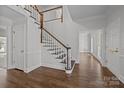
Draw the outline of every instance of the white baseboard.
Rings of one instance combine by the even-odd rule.
[[[41,66],[50,68],[60,70],[65,70],[65,66],[62,64],[57,65],[49,64],[42,64]]]
[[[16,67],[14,66],[8,66],[7,69],[14,69]]]
[[[74,63],[74,64],[71,70],[66,70],[64,71],[68,74],[71,74],[73,72],[75,65],[76,64],[78,63]]]
[[[42,66],[41,65],[40,63],[39,65],[36,65],[28,68],[23,72],[28,73]]]
[[[103,67],[107,67],[106,66],[105,62],[106,63],[103,59],[98,58],[98,56],[97,56],[93,53],[90,52],[92,51],[80,51],[83,53],[89,53],[95,57],[100,63]],[[78,63],[77,61],[76,63]],[[79,63],[80,63],[80,62],[79,61]]]
[[[87,53],[92,53],[89,51],[80,51],[82,54],[82,52]]]
[[[124,76],[120,75],[119,75],[118,79],[124,84]]]
[[[98,59],[103,67],[107,67],[119,80],[123,83],[124,83],[124,76],[123,76],[119,73],[110,67],[106,64],[105,65],[106,61],[105,63],[102,59],[99,59],[95,54],[91,53],[96,59],[97,57],[97,61]]]
[[[121,74],[114,70],[110,67],[107,65],[106,67],[117,77],[124,85],[124,76],[121,75]]]
[[[106,65],[103,59],[98,58],[98,56],[97,56],[93,53],[90,54],[93,55],[100,63],[103,67],[106,67]]]
[[[118,72],[114,70],[106,64],[105,63],[103,60],[98,58],[95,54],[91,53],[96,59],[97,57],[97,61],[98,59],[99,61],[103,67],[107,67],[119,80],[123,83],[124,83],[124,76],[120,75],[120,73],[118,73]]]

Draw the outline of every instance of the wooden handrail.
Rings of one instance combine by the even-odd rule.
[[[55,10],[60,9],[62,9],[61,18],[55,18],[55,20],[57,20],[61,19],[61,22],[63,22],[63,6],[57,6],[59,7],[50,8],[52,9],[45,10],[41,12],[39,12],[39,14],[43,14],[43,13]],[[50,20],[54,21],[54,19],[49,20],[47,21],[52,21]]]
[[[64,47],[67,49],[71,49],[71,47],[69,47],[64,44],[53,35],[48,31],[44,28],[42,28],[42,29],[55,39],[57,41]]]
[[[38,13],[40,14],[40,12],[37,6],[35,4],[34,6],[35,8]]]
[[[49,11],[55,10],[61,8],[62,8],[62,6],[58,6],[58,7],[53,8],[40,12],[41,14]]]

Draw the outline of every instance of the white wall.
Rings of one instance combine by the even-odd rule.
[[[107,17],[106,32],[106,52],[107,66],[123,83],[124,81],[124,41],[123,43],[124,39],[124,16],[123,18],[124,14],[124,6],[110,6],[108,10],[107,11]],[[115,53],[113,54],[109,52],[112,52],[109,50],[113,48],[113,43],[118,44],[119,52],[117,53],[116,54],[116,58],[113,57],[113,55],[115,55]],[[118,34],[119,38],[118,37],[117,39],[113,37],[116,37]],[[119,40],[120,41],[116,41],[118,38]],[[114,38],[115,41],[114,42],[113,39]],[[114,36],[111,35],[116,35]],[[116,34],[115,32],[116,30]]]
[[[120,28],[120,71],[121,75],[123,78],[123,83],[124,81],[124,6],[119,6],[121,7],[120,10],[121,16],[120,23],[121,21]]]
[[[4,30],[0,28],[0,36],[2,37],[6,37],[7,36],[7,32]]]
[[[113,73],[114,71],[114,75],[117,71],[118,65],[116,65],[116,63],[120,63],[118,62],[115,63],[116,59],[114,62],[113,58],[114,60],[113,53],[109,50],[113,49],[113,44],[116,43],[118,44],[120,42],[113,41],[113,38],[115,40],[112,35],[116,34],[115,33],[114,29],[115,30],[119,30],[117,31],[120,35],[120,27],[117,27],[115,26],[121,23],[118,21],[117,20],[121,17],[120,12],[120,7],[116,6],[110,6],[107,12],[107,18],[106,33],[106,54],[107,66]],[[118,47],[119,49],[121,48],[119,47]],[[119,72],[119,69],[118,70]]]
[[[41,65],[47,67],[61,70],[65,70],[65,64],[60,63],[61,61],[62,60],[58,61],[60,60],[56,60],[55,56],[51,55],[51,53],[47,51],[47,48],[42,47],[41,50]]]

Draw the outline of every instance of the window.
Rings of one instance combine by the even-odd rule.
[[[7,38],[5,37],[0,37],[0,53],[5,53],[6,51],[6,44]]]

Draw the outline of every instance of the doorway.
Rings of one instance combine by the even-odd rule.
[[[7,31],[4,29],[0,29],[0,69],[7,69]]]
[[[91,53],[95,52],[93,50],[93,48],[94,44],[93,46],[94,41],[93,43],[93,37],[91,37]]]
[[[91,50],[91,45],[90,42],[91,44],[90,36],[89,32],[80,32],[79,35],[79,52],[90,52]]]
[[[6,40],[7,43],[3,43],[3,39],[1,44],[2,48],[1,46],[1,51],[3,52],[3,50],[7,50],[7,53],[4,53],[4,55],[5,57],[3,57],[3,53],[2,55],[3,58],[7,57],[6,58],[7,64],[7,69],[11,69],[16,68],[21,70],[25,70],[24,69],[25,64],[24,66],[25,51],[24,46],[26,45],[24,40],[26,40],[26,29],[25,31],[26,27],[26,23],[27,19],[26,19],[27,17],[21,13],[18,12],[13,9],[12,9],[7,6],[0,6],[0,29],[1,27],[0,31],[2,31],[4,27],[6,30],[7,34],[6,36],[2,36],[0,37],[4,38],[4,42],[5,41],[5,37],[8,37],[6,38],[7,42]],[[6,45],[7,49],[3,49],[3,47],[5,47]],[[0,35],[2,35],[1,33]],[[2,58],[1,60],[3,60]]]
[[[23,24],[17,24],[19,25],[14,25],[12,31],[12,36],[13,50],[13,60],[14,66],[15,68],[20,70],[24,70],[24,53],[25,55],[24,51],[25,53],[24,44],[24,37],[25,39],[24,35],[25,37],[24,33],[25,25]]]

